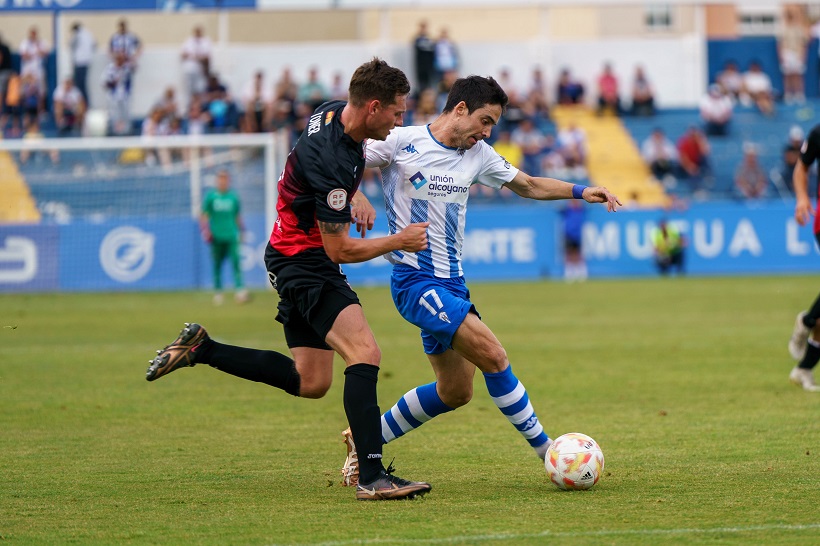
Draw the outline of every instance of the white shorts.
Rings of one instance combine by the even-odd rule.
[[[801,57],[796,51],[782,51],[781,68],[784,75],[801,75],[805,73],[806,68],[805,63]]]

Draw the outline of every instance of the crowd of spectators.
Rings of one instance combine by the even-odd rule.
[[[11,48],[0,39],[0,98],[3,102],[0,126],[7,136],[41,136],[41,124],[47,120],[53,122],[53,134],[63,136],[81,135],[91,86],[99,85],[104,92],[109,134],[153,136],[234,132],[259,133],[286,129],[294,139],[302,132],[312,111],[325,100],[346,98],[347,75],[338,72],[328,76],[313,65],[296,74],[286,65],[273,75],[260,69],[235,90],[214,70],[212,41],[198,25],[179,49],[180,85],[166,88],[143,119],[136,122],[130,107],[134,79],[139,77],[143,44],[122,19],[106,44],[108,62],[100,82],[88,82],[88,70],[98,45],[93,35],[78,22],[72,25],[69,43],[73,71],[48,95],[43,61],[51,50],[33,27],[19,46],[20,69],[17,73],[11,66]],[[591,87],[574,76],[571,66],[561,67],[552,83],[539,66],[532,69],[524,86],[518,86],[509,67],[500,67],[495,75],[510,99],[501,124],[488,141],[513,164],[531,173],[584,182],[587,176],[587,139],[583,129],[572,123],[557,129],[549,117],[552,106],[592,105],[599,115],[648,117],[656,115],[656,93],[642,65],[635,66],[630,85],[622,85],[611,63],[605,62]],[[684,187],[695,195],[706,195],[712,186],[710,138],[722,138],[732,133],[732,117],[738,105],[757,109],[766,116],[774,115],[775,94],[771,80],[757,61],[751,61],[744,72],[730,59],[699,101],[700,124],[693,124],[684,134],[667,136],[659,127],[640,145],[641,154],[653,176],[669,190]],[[445,27],[432,34],[427,21],[420,21],[412,43],[416,87],[408,102],[407,124],[424,124],[434,120],[443,107],[450,88],[461,72],[460,50]],[[735,176],[737,196],[757,197],[764,194],[751,179],[758,150],[750,143]],[[789,18],[793,28],[783,31],[779,53],[785,76],[789,67],[797,71],[799,63],[790,52],[804,35]],[[784,186],[791,189],[791,172],[803,137],[792,130],[778,175]],[[185,155],[158,150],[145,152],[145,162],[166,166]],[[788,88],[789,100],[798,102],[806,98]]]

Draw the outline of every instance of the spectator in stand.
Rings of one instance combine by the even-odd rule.
[[[558,150],[562,157],[566,168],[570,170],[569,173],[570,178],[580,179],[586,177],[586,134],[574,121],[570,121],[567,126],[559,130],[557,137]]]
[[[641,155],[655,179],[662,182],[667,189],[674,187],[676,183],[674,176],[677,166],[677,151],[675,146],[667,137],[662,129],[658,127],[654,129],[648,138],[643,141],[641,148]]]
[[[448,29],[445,27],[441,29],[438,39],[435,44],[435,67],[440,79],[443,75],[449,72],[457,74],[460,66],[460,61],[458,51],[456,45],[450,38]]]
[[[768,75],[762,69],[761,64],[757,61],[752,61],[747,72],[743,74],[743,84],[744,92],[755,106],[764,114],[768,116],[773,115],[774,111],[772,82]]]
[[[523,156],[522,170],[536,176],[542,176],[542,161],[544,150],[547,145],[546,135],[535,124],[532,118],[528,117],[524,117],[519,123],[517,127],[511,132],[511,139],[513,143],[519,146],[522,152]]]
[[[22,126],[22,112],[21,101],[22,85],[20,75],[13,71],[7,83],[4,101],[5,105],[3,113],[2,125],[4,131],[10,117],[11,125],[9,136],[16,137],[21,136]]]
[[[204,100],[203,106],[209,114],[210,119],[209,132],[220,133],[230,132],[235,126],[236,107],[231,98],[227,88],[219,79],[216,74],[212,73],[209,77],[208,84],[203,94]]]
[[[492,145],[496,152],[512,165],[520,170],[524,167],[524,152],[521,146],[516,142],[512,140],[510,131],[503,129],[498,131],[498,136],[496,140]],[[474,186],[486,187],[479,184],[474,184]]]
[[[646,76],[644,70],[641,66],[637,66],[633,77],[631,99],[631,114],[637,116],[651,116],[655,114],[655,109],[654,90]]]
[[[118,23],[118,29],[112,36],[109,42],[109,54],[113,62],[116,62],[119,56],[124,56],[125,61],[132,67],[132,71],[136,67],[142,52],[142,45],[140,39],[134,34],[129,32],[127,26],[125,19],[121,19]]]
[[[512,132],[525,117],[532,116],[532,112],[529,104],[524,96],[520,93],[518,88],[514,83],[509,69],[505,67],[499,71],[498,82],[508,95],[508,101],[503,118],[501,121]]]
[[[74,22],[71,28],[72,34],[69,45],[73,69],[73,78],[74,86],[80,91],[87,106],[88,103],[87,78],[89,68],[97,47],[97,42],[93,35],[79,22]]]
[[[210,116],[206,110],[205,111],[200,97],[194,97],[187,111],[186,120],[186,133],[190,135],[198,135],[205,134],[210,123]]]
[[[749,200],[764,198],[766,195],[768,187],[768,178],[766,173],[758,161],[758,156],[757,145],[750,142],[743,143],[743,158],[737,168],[734,177],[736,196],[742,199]]]
[[[146,118],[143,120],[141,128],[141,136],[145,138],[150,138],[160,136],[164,136],[168,134],[169,123],[164,118],[164,110],[159,107],[154,107]],[[159,162],[165,169],[171,165],[171,156],[168,148],[160,148],[156,149],[145,149],[145,161],[147,165],[152,166]]]
[[[193,95],[202,93],[205,89],[210,73],[212,46],[211,39],[204,35],[202,26],[195,26],[192,34],[183,44],[181,50],[184,102],[188,105]]]
[[[45,43],[39,38],[37,27],[31,27],[27,37],[20,44],[18,53],[20,54],[20,76],[25,79],[26,75],[31,74],[40,88],[41,93],[45,93],[46,87],[44,61],[48,54],[49,50]]]
[[[12,55],[11,50],[7,43],[0,37],[0,130],[4,128],[6,124],[6,94],[9,80],[13,74]]]
[[[33,72],[28,72],[21,77],[20,105],[21,105],[23,120],[23,126],[27,128],[33,123],[37,122],[39,131],[39,121],[41,116],[44,112],[44,99],[41,87]]]
[[[161,98],[154,104],[154,108],[159,108],[162,112],[162,118],[167,124],[171,119],[179,117],[179,109],[176,97],[175,89],[172,87],[167,87]]]
[[[532,71],[526,98],[534,115],[540,118],[547,119],[549,116],[549,95],[546,82],[541,68],[535,67]]]
[[[598,115],[608,112],[617,116],[621,114],[621,108],[618,84],[617,78],[613,72],[610,63],[605,63],[602,72],[597,81],[598,87]]]
[[[103,75],[103,84],[107,92],[109,111],[109,121],[112,134],[117,135],[126,135],[131,133],[130,107],[131,85],[133,66],[127,61],[127,56],[123,51],[115,55],[114,59],[108,65]]]
[[[724,63],[724,67],[722,71],[717,74],[716,81],[729,96],[734,101],[740,101],[744,94],[744,85],[743,76],[740,72],[737,64],[734,60],[729,60]]]
[[[561,71],[557,85],[556,95],[558,104],[564,105],[573,104],[579,104],[584,102],[584,87],[582,83],[573,79],[568,68],[561,69]]]
[[[438,85],[437,94],[437,108],[439,112],[443,110],[450,91],[453,85],[458,78],[458,73],[455,71],[446,71],[443,75]]]
[[[450,38],[450,32],[446,28],[442,28],[436,41],[436,60],[435,58],[436,71],[441,79],[447,72],[453,72],[457,74],[460,63],[458,56],[458,49]]]
[[[805,103],[804,77],[806,69],[806,59],[809,40],[809,31],[804,21],[802,8],[787,5],[784,9],[784,16],[777,43],[779,61],[784,83],[784,103],[789,104],[795,103],[800,104]]]
[[[323,103],[327,101],[328,93],[325,87],[320,81],[317,67],[311,67],[308,72],[308,77],[306,82],[299,87],[297,99],[300,103],[306,106],[311,113]]]
[[[709,163],[710,147],[706,136],[698,126],[690,126],[677,142],[678,159],[681,177],[689,179],[691,191],[700,197],[710,184],[707,179],[710,175],[710,167]]]
[[[435,88],[438,82],[438,75],[436,71],[436,43],[430,36],[428,32],[428,24],[426,20],[421,20],[414,41],[414,54],[415,72],[419,93],[428,88]]]
[[[790,193],[794,194],[794,182],[793,177],[794,169],[800,157],[802,145],[805,137],[804,132],[800,126],[795,125],[790,128],[787,142],[783,149],[782,158],[782,165],[779,172],[785,186]]]
[[[25,140],[43,140],[45,137],[40,130],[39,120],[36,118],[32,118],[26,128],[23,138]],[[27,149],[20,150],[20,162],[24,164],[37,153]],[[50,157],[52,163],[55,164],[59,162],[59,154],[57,150],[51,150],[47,152]],[[26,76],[34,77],[30,74]]]
[[[76,87],[73,77],[65,78],[62,84],[56,88],[52,96],[54,119],[58,132],[58,136],[78,136],[81,132],[83,126],[86,107],[86,102],[80,90]]]
[[[347,101],[349,96],[347,86],[342,72],[335,72],[333,76],[329,92],[329,100],[342,100]]]
[[[242,95],[242,106],[243,110],[242,127],[242,132],[253,133],[257,133],[266,131],[270,122],[270,110],[272,102],[272,97],[268,87],[265,82],[263,71],[259,70],[255,72],[253,79],[247,85]]]
[[[430,88],[425,88],[420,92],[415,109],[412,115],[412,125],[427,125],[438,117],[439,111],[436,104],[436,91]]]
[[[705,133],[710,136],[724,136],[728,134],[729,130],[729,126],[733,113],[733,102],[726,94],[721,85],[715,83],[710,85],[707,92],[701,99],[699,103],[699,109],[701,120],[703,121]]]

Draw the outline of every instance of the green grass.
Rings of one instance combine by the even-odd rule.
[[[431,481],[434,491],[421,500],[389,503],[356,503],[352,491],[338,485],[344,449],[339,432],[346,426],[342,403],[342,365],[337,363],[332,390],[323,400],[300,400],[266,386],[237,379],[205,366],[185,369],[151,384],[142,379],[149,357],[175,336],[184,320],[203,322],[216,339],[236,344],[286,350],[280,325],[274,321],[276,295],[260,291],[251,305],[214,308],[207,293],[0,295],[0,544],[392,544],[730,544],[816,544],[820,535],[820,394],[805,392],[787,383],[791,362],[785,349],[796,312],[806,307],[817,293],[817,277],[740,278],[619,280],[570,285],[558,283],[472,284],[474,302],[504,345],[549,434],[582,431],[600,442],[606,457],[606,471],[596,488],[585,492],[560,492],[549,483],[539,460],[492,404],[479,378],[472,403],[385,447],[388,460],[395,455],[399,476]],[[358,290],[384,355],[378,393],[384,410],[411,387],[433,380],[416,331],[398,316],[384,287]]]

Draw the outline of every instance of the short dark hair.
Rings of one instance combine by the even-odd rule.
[[[410,91],[410,84],[405,74],[399,69],[391,66],[375,56],[371,61],[363,64],[354,72],[349,85],[349,101],[355,106],[363,106],[368,100],[378,100],[386,106],[394,103],[397,95],[407,95]]]
[[[500,105],[503,112],[509,101],[508,96],[494,78],[472,75],[457,79],[450,90],[443,112],[446,113],[452,111],[456,105],[463,101],[467,107],[469,113],[486,105]]]

